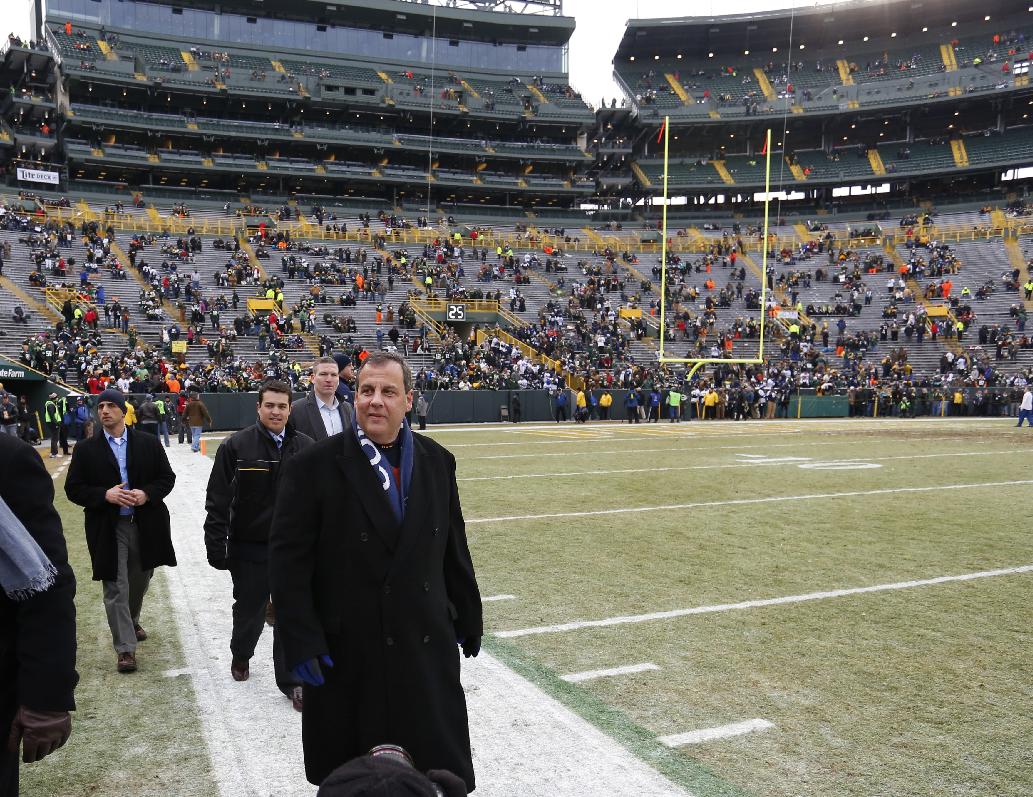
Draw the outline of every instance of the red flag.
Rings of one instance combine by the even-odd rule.
[[[766,136],[760,154],[761,156],[762,154],[762,156],[767,154],[767,138]]]
[[[660,128],[657,138],[658,145],[663,139],[664,134],[666,129],[667,121],[666,116]]]

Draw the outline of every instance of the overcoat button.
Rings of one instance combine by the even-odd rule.
[[[428,635],[424,636],[423,641],[425,643],[429,643],[430,639],[430,637],[431,636]]]
[[[423,587],[423,588],[425,592],[429,592],[430,586],[429,582],[424,582]]]
[[[437,535],[439,531],[438,527],[434,527],[433,530],[433,534],[436,535]]]
[[[368,533],[364,532],[362,532],[359,538],[361,542],[367,542],[368,540]]]
[[[394,642],[393,638],[389,636],[388,636],[385,641],[388,646],[393,646]]]

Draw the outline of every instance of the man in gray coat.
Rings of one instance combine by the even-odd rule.
[[[353,407],[347,401],[341,401],[335,392],[339,383],[339,366],[333,357],[323,357],[314,361],[312,369],[312,392],[293,404],[289,422],[296,430],[310,437],[317,442],[348,430],[353,424],[354,412]]]

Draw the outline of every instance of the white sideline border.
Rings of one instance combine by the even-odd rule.
[[[203,540],[204,494],[213,458],[192,456],[186,446],[174,446],[168,452],[178,482],[167,503],[174,508],[172,526],[179,566],[158,571],[168,581],[170,598],[194,692],[213,776],[220,797],[312,797],[316,789],[305,780],[302,758],[300,717],[273,684],[270,628],[264,629],[251,664],[251,678],[240,684],[230,678],[228,645],[231,622],[231,583],[227,573],[208,567]],[[693,797],[602,732],[483,650],[477,658],[462,660],[462,677],[467,698],[475,769],[478,779],[476,794],[482,797],[591,797],[610,793],[640,797]]]
[[[658,737],[658,741],[668,747],[672,748],[724,739],[771,729],[775,727],[773,723],[763,719],[756,718],[750,720],[694,731]]]
[[[608,627],[722,612],[791,604],[873,593],[1020,574],[1033,572],[1033,564],[1015,567],[876,585],[815,592],[779,597],[656,612],[644,614],[612,617],[603,619],[581,621],[496,632],[495,637],[509,638],[574,631],[589,628]]]

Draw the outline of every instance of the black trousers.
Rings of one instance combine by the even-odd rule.
[[[232,610],[233,627],[230,646],[233,659],[248,661],[254,656],[255,648],[264,628],[267,604],[270,596],[268,562],[258,562],[231,558],[229,567],[233,582],[233,594],[234,602]],[[289,694],[292,688],[301,684],[291,673],[286,662],[281,640],[274,625],[273,634],[273,661],[276,684],[283,693]]]

